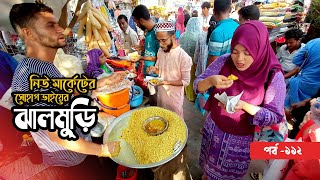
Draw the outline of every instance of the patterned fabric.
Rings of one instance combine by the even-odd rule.
[[[183,49],[187,52],[189,56],[194,57],[195,50],[196,44],[199,38],[201,31],[199,18],[193,17],[188,21],[186,31],[180,36],[179,43],[182,49]]]
[[[182,49],[186,52],[187,52],[190,57],[194,57],[195,50],[196,44],[199,38],[201,31],[199,18],[194,17],[190,19],[187,24],[186,30],[181,36],[179,40],[179,43]],[[193,89],[193,82],[195,78],[195,67],[193,64],[191,71],[191,79],[190,83],[186,88],[186,96],[189,101],[195,101],[196,97],[194,92]]]
[[[43,130],[40,130],[36,132],[31,132],[31,134],[36,143],[42,152],[43,162],[48,165],[69,167],[70,166],[74,166],[83,162],[86,157],[86,155],[70,151],[61,146],[54,142],[50,139],[47,131]],[[12,84],[12,92],[22,92],[29,91],[29,75],[33,73],[37,73],[41,76],[45,74],[50,78],[63,78],[62,74],[59,71],[52,63],[45,62],[37,59],[31,58],[24,58],[19,64],[17,68],[13,77]],[[89,141],[91,141],[91,137],[88,135],[83,135],[79,129],[76,130],[79,136],[84,138]],[[42,101],[41,103],[37,103],[33,106],[39,107],[50,106]],[[49,90],[47,89],[41,89],[41,93]]]
[[[169,31],[173,31],[175,30],[174,26],[172,22],[160,22],[156,24],[155,29],[156,27],[156,32],[162,32]]]
[[[205,70],[207,66],[208,53],[208,49],[207,38],[208,32],[202,32],[202,33],[199,37],[198,42],[197,40],[194,56],[194,63],[197,65],[195,75],[197,77],[201,75]]]
[[[274,124],[270,126],[266,126],[262,128],[258,126],[255,127],[254,140],[254,141],[265,142],[283,142],[288,136],[288,128],[286,119],[282,119],[284,120],[282,122],[278,124]]]
[[[250,144],[253,140],[253,135],[245,136],[238,136],[225,133],[218,128],[213,121],[210,114],[209,114],[206,119],[203,131],[203,136],[201,146],[200,157],[199,162],[204,172],[204,175],[210,180],[242,180],[248,169],[250,162]]]
[[[210,37],[209,48],[209,55],[216,56],[220,56],[224,54],[230,53],[231,51],[230,46],[231,48],[231,42],[233,35],[234,32],[239,25],[239,24],[234,21],[234,20],[230,18],[221,21],[217,23],[215,30],[212,33]]]
[[[277,124],[273,124],[269,126],[265,126],[261,127],[259,126],[255,126],[254,141],[267,142],[284,142],[288,136],[288,129],[286,117],[284,116],[281,122]],[[267,82],[265,84],[265,88],[267,88],[271,82],[270,83],[271,80],[279,70],[278,70],[274,68],[269,73]],[[269,91],[270,91],[270,89],[266,90]]]

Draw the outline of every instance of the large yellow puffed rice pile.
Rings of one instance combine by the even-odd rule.
[[[122,139],[123,139],[130,144],[134,152],[137,161],[141,164],[146,164],[158,162],[165,159],[169,157],[173,154],[173,149],[178,140],[180,140],[182,145],[186,140],[186,128],[183,121],[179,117],[179,116],[172,112],[158,107],[148,107],[140,110],[134,111],[131,116],[128,127],[123,130],[122,135]],[[143,122],[147,119],[154,116],[159,116],[165,118],[169,123],[168,129],[163,133],[157,136],[151,136],[143,130]]]

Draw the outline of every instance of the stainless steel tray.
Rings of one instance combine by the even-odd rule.
[[[103,142],[104,143],[111,141],[120,141],[120,145],[121,149],[119,155],[111,158],[112,160],[121,165],[132,168],[136,168],[140,169],[151,168],[159,166],[168,162],[177,156],[182,151],[186,144],[188,139],[188,128],[184,121],[184,123],[186,131],[186,138],[184,143],[182,143],[180,147],[169,157],[161,161],[155,163],[147,164],[139,164],[135,158],[134,152],[129,144],[121,138],[122,131],[128,126],[131,114],[138,109],[137,109],[127,112],[113,120],[104,133]],[[143,108],[138,108],[141,109]]]

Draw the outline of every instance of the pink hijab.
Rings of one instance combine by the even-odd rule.
[[[185,29],[184,23],[185,19],[184,17],[183,8],[181,7],[179,7],[177,16],[176,29],[180,31],[180,34],[184,33]]]
[[[212,118],[221,129],[236,134],[248,135],[254,132],[254,126],[249,124],[248,118],[254,118],[244,111],[239,111],[233,114],[229,114],[218,106],[218,101],[214,98],[214,94],[226,92],[230,96],[234,96],[239,94],[244,90],[241,100],[257,106],[262,105],[265,94],[264,86],[267,81],[270,70],[274,68],[281,72],[281,66],[270,44],[267,29],[264,24],[259,21],[248,21],[237,28],[234,34],[231,44],[231,51],[238,44],[242,45],[247,49],[254,60],[250,67],[244,71],[238,71],[233,62],[230,55],[227,55],[227,59],[219,74],[227,77],[231,74],[233,74],[239,78],[229,89],[219,89],[215,88],[211,95],[205,108],[211,111]]]

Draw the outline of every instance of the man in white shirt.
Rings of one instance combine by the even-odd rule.
[[[278,58],[282,66],[283,70],[285,73],[285,77],[286,79],[291,77],[292,76],[297,72],[299,68],[294,64],[293,65],[292,59],[297,51],[301,48],[305,46],[305,44],[301,43],[301,39],[303,35],[303,32],[299,29],[289,29],[285,34],[286,44],[281,46],[277,54],[277,58]]]
[[[211,5],[209,2],[205,2],[201,5],[202,11],[202,15],[200,17],[200,22],[202,26],[203,31],[208,31],[208,29],[210,26],[210,17],[211,19],[209,12]]]
[[[139,43],[139,41],[137,33],[129,26],[127,17],[124,15],[119,15],[117,21],[121,30],[122,30],[122,37],[124,41],[125,50],[126,49],[128,49],[130,53],[131,52],[134,51],[131,48],[132,46],[140,44]]]

